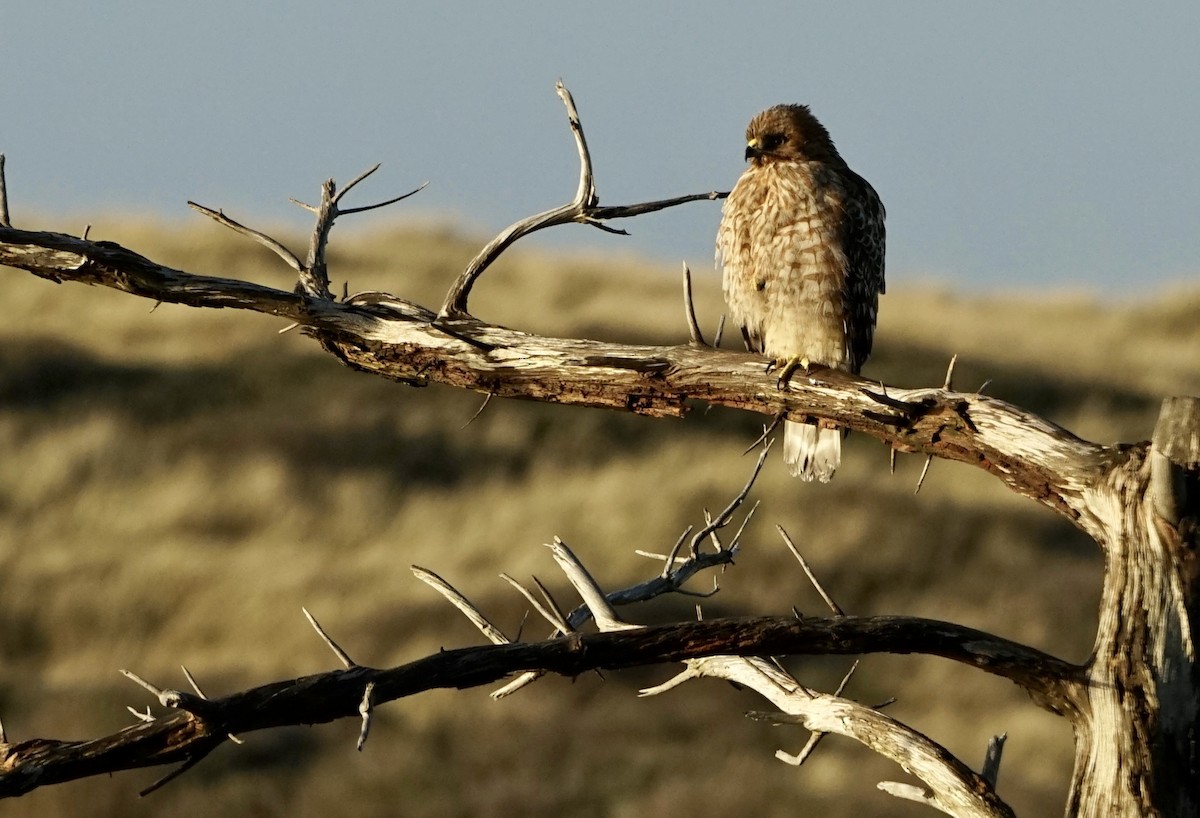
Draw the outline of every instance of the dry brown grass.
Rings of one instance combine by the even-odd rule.
[[[114,673],[127,666],[161,683],[178,684],[183,661],[216,693],[329,667],[332,659],[298,614],[307,605],[359,661],[378,665],[411,660],[437,648],[478,642],[477,635],[408,572],[418,562],[454,581],[514,632],[524,609],[495,575],[536,573],[561,589],[541,542],[560,534],[610,587],[637,581],[651,570],[631,550],[664,548],[705,507],[725,503],[752,466],[740,453],[756,434],[761,419],[720,410],[679,421],[655,421],[607,412],[498,401],[465,430],[479,397],[437,388],[412,390],[341,369],[299,334],[276,335],[276,321],[245,313],[161,307],[111,291],[48,283],[5,269],[6,324],[0,334],[0,712],[13,738],[96,736],[129,723],[122,705],[146,698]],[[797,748],[805,737],[744,720],[740,712],[761,704],[723,685],[698,683],[651,701],[634,698],[635,688],[673,672],[661,668],[574,681],[551,680],[497,705],[482,691],[431,694],[386,707],[364,754],[352,752],[356,724],[250,735],[144,802],[133,795],[152,775],[136,773],[49,789],[0,807],[2,815],[404,815],[409,816],[925,814],[874,791],[874,781],[903,774],[851,744],[830,740],[801,772],[773,760],[775,747]],[[937,463],[919,497],[911,495],[920,462],[902,459],[897,477],[887,477],[885,450],[871,440],[851,438],[845,467],[830,487],[800,485],[771,462],[754,494],[763,503],[740,560],[705,607],[710,615],[821,609],[774,535],[773,523],[786,525],[848,611],[930,615],[989,629],[1077,660],[1089,652],[1100,568],[1091,544],[1065,524],[963,465]],[[1161,395],[1200,392],[1200,291],[1170,294],[1123,309],[1088,299],[966,298],[895,284],[885,300],[872,375],[907,385],[939,383],[951,352],[960,353],[958,383],[1013,400],[1089,438],[1134,440],[1149,435]],[[851,692],[865,699],[901,698],[893,710],[976,764],[991,733],[1010,732],[1000,792],[1025,814],[1058,811],[1072,758],[1069,730],[1005,683],[939,660],[871,656]],[[485,277],[472,304],[481,316],[523,329],[629,341],[684,339],[677,273],[637,262],[553,255],[535,250],[515,251]],[[446,229],[412,228],[335,236],[332,269],[355,289],[385,289],[433,305],[477,246]],[[183,229],[130,220],[98,225],[92,233],[193,271],[287,284],[280,265],[257,248],[210,226]],[[698,306],[707,329],[721,312],[716,277],[698,275]],[[835,681],[846,662],[794,662],[806,679]],[[638,613],[658,620],[691,615],[689,600],[664,601]]]

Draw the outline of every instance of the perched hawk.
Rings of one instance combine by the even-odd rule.
[[[725,202],[717,240],[717,261],[724,268],[723,289],[731,317],[740,325],[748,348],[771,357],[781,372],[781,386],[796,369],[819,365],[857,374],[871,352],[879,295],[884,292],[885,210],[873,187],[846,165],[826,130],[804,105],[779,105],[757,114],[747,127],[745,157],[750,163]],[[785,424],[784,454],[791,473],[806,480],[829,481],[840,462],[842,432],[837,429],[789,421]]]

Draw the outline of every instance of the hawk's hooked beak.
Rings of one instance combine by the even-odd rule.
[[[748,140],[744,155],[744,159],[748,161],[754,158],[758,158],[763,154],[760,146],[760,142],[757,138],[753,138]]]

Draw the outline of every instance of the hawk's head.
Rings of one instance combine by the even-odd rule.
[[[761,112],[752,119],[747,128],[745,158],[756,166],[778,161],[824,161],[841,163],[841,159],[826,129],[812,114],[806,105],[777,105]]]

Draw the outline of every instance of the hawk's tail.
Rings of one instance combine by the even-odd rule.
[[[831,479],[840,464],[842,431],[838,429],[820,428],[816,425],[787,421],[784,426],[784,459],[792,475],[807,481],[816,480],[827,482]]]

